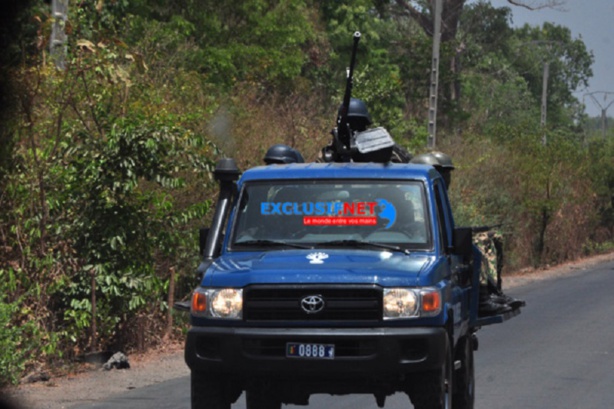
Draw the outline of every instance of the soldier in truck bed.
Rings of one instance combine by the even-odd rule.
[[[263,160],[267,165],[276,164],[301,163],[304,163],[304,160],[302,156],[299,151],[289,146],[281,144],[277,144],[270,147],[265,154]]]
[[[412,159],[412,155],[403,147],[395,143],[392,147],[368,154],[363,154],[355,153],[352,159],[355,162],[373,162],[384,163],[388,162],[403,163],[407,163]],[[350,128],[354,134],[366,131],[372,123],[372,120],[368,110],[367,106],[363,100],[356,98],[351,98],[346,118]],[[323,148],[319,154],[316,162],[333,162],[337,156],[334,143],[332,142]],[[340,105],[339,112],[344,108]]]

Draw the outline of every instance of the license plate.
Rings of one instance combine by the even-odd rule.
[[[330,344],[293,343],[287,343],[286,348],[286,356],[290,358],[317,359],[334,359],[335,351],[334,345]]]

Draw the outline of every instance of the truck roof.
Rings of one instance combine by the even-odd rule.
[[[282,180],[305,179],[370,179],[425,180],[440,177],[439,173],[431,166],[427,165],[396,163],[381,164],[377,163],[312,163],[275,165],[261,166],[247,170],[242,176],[242,182],[261,180]]]

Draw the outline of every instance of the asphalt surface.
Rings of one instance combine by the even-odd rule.
[[[476,353],[476,409],[550,409],[602,409],[614,406],[614,272],[614,262],[610,261],[575,274],[538,282],[508,291],[509,295],[526,300],[527,304],[520,315],[502,324],[486,327],[478,332],[479,349]],[[93,408],[102,409],[189,409],[189,377],[182,377],[155,385],[130,391],[107,400],[77,407],[77,409]],[[338,397],[316,395],[311,398],[309,408],[369,409],[377,407],[374,398],[368,395],[357,395]],[[388,398],[385,409],[408,409],[412,407],[406,395],[398,394]],[[232,409],[245,409],[245,402],[242,396]],[[302,407],[290,405],[281,407],[297,409]]]

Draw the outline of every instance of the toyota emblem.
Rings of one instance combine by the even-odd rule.
[[[321,312],[325,306],[324,298],[320,295],[310,295],[301,299],[301,308],[308,314],[313,314]]]

